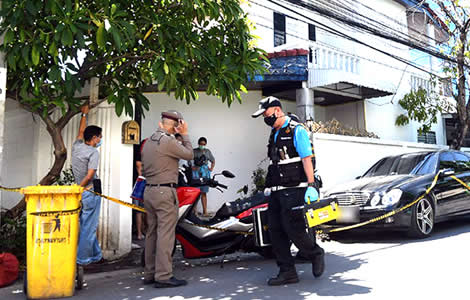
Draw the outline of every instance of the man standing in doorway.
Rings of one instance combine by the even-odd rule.
[[[101,198],[91,192],[94,188],[93,181],[98,178],[96,173],[99,163],[99,153],[97,149],[102,143],[102,129],[97,126],[86,126],[89,109],[88,105],[84,105],[81,109],[82,113],[79,128],[79,132],[77,138],[72,147],[71,163],[72,167],[72,171],[75,179],[75,183],[85,188],[85,190],[82,194],[82,206],[80,214],[80,230],[77,257],[77,263],[79,266],[88,264],[102,260],[102,253],[96,235],[99,219]]]
[[[319,197],[318,190],[314,177],[314,161],[313,146],[304,127],[287,116],[283,113],[281,103],[277,98],[270,96],[259,101],[259,110],[252,114],[253,119],[263,114],[265,124],[272,128],[268,146],[268,156],[270,160],[266,182],[266,187],[271,191],[268,212],[268,226],[277,263],[280,269],[278,276],[268,279],[268,285],[281,285],[299,282],[295,266],[295,260],[290,253],[291,240],[301,252],[312,261],[312,272],[315,277],[320,277],[324,270],[324,250],[316,244],[315,236],[311,237],[307,234],[302,209],[294,209],[309,201],[316,201]]]
[[[147,214],[148,227],[146,235],[145,248],[145,273],[144,284],[150,284],[154,283],[154,287],[159,288],[175,287],[188,284],[185,280],[176,279],[173,275],[172,260],[172,255],[175,239],[175,230],[178,217],[178,201],[176,191],[176,187],[178,179],[178,163],[180,159],[189,160],[193,159],[193,152],[191,143],[188,136],[188,126],[179,112],[171,110],[162,113],[162,119],[157,130],[147,141],[142,150],[142,174],[146,177],[147,183],[144,195],[144,203]],[[178,132],[183,138],[181,145],[174,136]]]

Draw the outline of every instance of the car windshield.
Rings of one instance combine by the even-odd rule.
[[[362,177],[384,176],[388,175],[405,174],[416,174],[420,175],[424,174],[433,173],[437,162],[436,161],[435,155],[427,153],[412,153],[399,156],[387,157],[379,161],[366,172]]]

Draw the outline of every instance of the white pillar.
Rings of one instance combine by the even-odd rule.
[[[307,88],[307,82],[302,82],[302,88],[296,90],[296,96],[297,114],[299,117],[301,122],[305,122],[308,119],[314,120],[314,93],[313,89]]]
[[[3,159],[4,145],[4,137],[5,117],[6,85],[7,72],[7,68],[4,54],[0,52],[0,166],[4,167]],[[0,193],[0,208],[3,207],[2,198],[2,193]],[[0,185],[4,185],[4,180],[0,176]],[[3,35],[0,39],[0,43],[4,44],[3,43]],[[0,174],[2,174],[1,169]],[[1,6],[1,0],[0,3]],[[0,221],[1,224],[1,218]]]

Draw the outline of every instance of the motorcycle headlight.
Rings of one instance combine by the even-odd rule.
[[[388,192],[382,197],[382,204],[386,206],[391,206],[397,203],[400,199],[403,192],[399,189],[393,189]]]
[[[375,194],[372,198],[370,202],[370,206],[374,207],[378,205],[379,205],[381,198],[379,194]]]

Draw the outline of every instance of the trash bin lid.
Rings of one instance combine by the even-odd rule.
[[[83,191],[83,187],[79,186],[80,185],[64,186],[44,186],[39,185],[35,186],[31,186],[24,188],[21,189],[21,193],[26,195],[37,194],[72,194],[76,193],[81,194]]]
[[[19,262],[18,260],[13,254],[9,253],[0,253],[0,287],[3,287],[8,285],[12,283],[18,278],[19,268]]]

